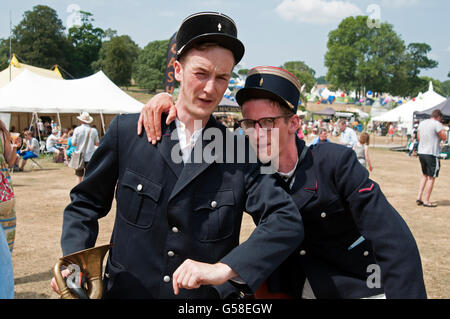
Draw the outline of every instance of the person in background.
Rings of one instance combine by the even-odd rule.
[[[388,132],[389,141],[392,143],[393,143],[394,133],[394,126],[391,122],[389,125]]]
[[[10,251],[8,248],[8,244],[3,231],[0,231],[0,299],[14,299],[14,276],[12,260]]]
[[[357,143],[358,139],[355,131],[351,128],[347,126],[347,121],[344,119],[340,119],[338,122],[338,127],[340,134],[340,144],[344,145],[349,148],[353,148],[354,144]]]
[[[53,128],[52,130],[52,134],[51,135],[47,137],[46,143],[46,147],[47,151],[53,153],[56,159],[58,157],[61,152],[61,148],[57,145],[61,143],[61,139],[59,138],[58,137],[59,131],[57,128]]]
[[[304,116],[299,116],[299,123],[298,127],[297,136],[300,140],[303,140],[304,139],[303,126],[303,120]]]
[[[22,162],[19,171],[23,171],[28,159],[34,158],[38,158],[39,156],[39,150],[40,148],[39,143],[37,139],[33,137],[33,133],[28,130],[24,132],[25,147],[22,151],[17,151],[17,154],[21,156],[22,158]],[[16,161],[16,165],[20,164],[19,163],[19,156]]]
[[[417,138],[419,142],[418,150],[419,158],[423,174],[420,182],[418,195],[416,201],[416,205],[422,205],[425,207],[436,207],[437,205],[430,202],[430,197],[434,186],[435,180],[438,176],[440,168],[440,142],[447,139],[446,131],[441,123],[443,116],[442,112],[439,110],[434,110],[431,115],[431,118],[423,121],[419,124]]]
[[[417,139],[418,125],[419,124],[414,124],[414,126],[411,143],[410,146],[409,157],[416,155],[418,148],[419,143]]]
[[[358,161],[365,167],[369,169],[370,173],[372,171],[372,167],[369,155],[369,143],[370,137],[368,133],[364,132],[360,135],[358,142],[353,146],[353,150],[354,150],[357,156]]]
[[[68,133],[67,146],[64,150],[65,164],[67,165],[70,159],[72,154],[76,149],[76,147],[72,145],[72,138],[74,131],[75,130],[70,130]]]
[[[332,142],[328,139],[328,129],[324,127],[323,127],[319,129],[319,136],[318,136],[312,141],[311,145],[314,145],[322,143],[328,143]]]
[[[84,112],[79,116],[77,118],[81,123],[74,131],[71,142],[72,146],[75,146],[75,152],[78,153],[82,152],[85,147],[84,156],[84,160],[85,164],[83,169],[75,170],[75,175],[77,176],[78,184],[82,181],[85,174],[86,167],[87,167],[99,143],[98,131],[94,128],[91,128],[90,125],[93,121],[93,117],[91,117],[88,112]]]
[[[65,128],[63,128],[60,133],[61,135],[59,137],[61,143],[67,142],[66,141],[68,138],[69,129]]]
[[[11,139],[10,134],[6,128],[4,123],[0,120],[0,223],[1,227],[0,231],[4,234],[10,251],[12,251],[14,245],[16,225],[15,200],[14,191],[8,168],[13,165],[17,156],[16,150],[18,145],[14,144],[11,144]],[[1,283],[1,277],[0,279],[0,285]]]

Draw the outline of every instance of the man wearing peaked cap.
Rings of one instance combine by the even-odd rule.
[[[72,201],[65,210],[61,243],[65,255],[94,246],[98,231],[97,220],[108,213],[115,193],[117,206],[115,223],[111,241],[114,245],[109,254],[105,277],[105,298],[224,298],[235,292],[234,285],[239,282],[242,288],[254,292],[278,265],[293,252],[303,237],[302,223],[294,202],[277,183],[275,176],[257,174],[260,164],[248,161],[236,162],[236,148],[230,152],[233,160],[224,163],[215,159],[208,161],[202,156],[212,142],[203,137],[209,129],[236,140],[225,128],[217,123],[211,115],[224,95],[235,64],[242,58],[244,47],[237,37],[236,26],[230,18],[219,13],[203,12],[191,16],[184,20],[178,32],[178,60],[174,62],[175,77],[180,83],[180,93],[176,104],[177,118],[175,122],[161,127],[163,134],[161,142],[155,145],[149,144],[145,134],[139,136],[129,129],[137,124],[139,114],[120,115],[113,120],[88,166],[85,179],[71,191]],[[243,210],[259,222],[251,238],[243,245],[238,246]],[[244,155],[250,157],[250,146]],[[259,249],[264,242],[265,249]],[[233,286],[228,280],[234,280]]]
[[[305,229],[305,239],[259,289],[256,294],[257,298],[277,298],[287,295],[298,298],[426,298],[420,255],[414,238],[404,220],[386,199],[377,183],[370,179],[367,171],[358,161],[354,152],[344,146],[332,143],[325,143],[308,147],[297,137],[298,119],[296,112],[301,89],[299,81],[284,69],[262,66],[251,69],[248,73],[244,88],[237,92],[236,98],[242,109],[241,126],[248,136],[252,145],[258,149],[258,156],[276,163],[277,177],[288,194],[293,198],[301,215]],[[166,112],[172,103],[168,96],[160,96]]]
[[[266,98],[270,100],[274,100],[287,107],[292,113],[296,113],[300,96],[301,85],[297,78],[289,72],[280,68],[269,66],[260,66],[252,69],[248,72],[246,80],[245,87],[238,91],[236,97],[238,104],[242,105],[246,100],[255,98],[255,96],[262,98]]]

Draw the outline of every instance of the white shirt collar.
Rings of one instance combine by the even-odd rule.
[[[287,182],[291,179],[289,187],[291,188],[294,182],[295,178],[295,177],[294,174],[298,164],[299,164],[299,158],[297,158],[297,161],[293,169],[290,171],[286,173],[281,172],[277,171],[277,172],[282,179]],[[291,177],[293,177],[294,175],[294,178]]]
[[[187,134],[186,125],[177,118],[175,120],[176,127],[180,145],[180,149],[182,153],[183,162],[185,163],[189,160],[190,154],[195,144],[200,137],[203,130],[203,127],[195,131],[194,132],[190,137],[190,140],[188,144],[187,141]]]

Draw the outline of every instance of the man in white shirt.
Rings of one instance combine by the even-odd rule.
[[[418,196],[416,201],[417,205],[422,205],[425,207],[435,207],[438,205],[430,203],[430,198],[436,177],[438,177],[440,166],[439,156],[440,152],[440,142],[446,140],[446,133],[441,122],[443,116],[441,110],[434,110],[430,118],[420,123],[417,134],[417,138],[419,142],[418,153],[423,175],[420,183]],[[422,201],[422,195],[424,196]]]
[[[358,139],[356,134],[354,130],[348,127],[345,119],[340,119],[338,122],[338,126],[340,133],[340,144],[344,145],[350,148],[353,148],[354,144],[357,143]]]
[[[59,133],[58,129],[53,129],[51,135],[47,137],[46,144],[46,148],[48,152],[54,153],[57,158],[61,151],[61,149],[56,145],[61,142],[60,141],[60,140],[57,136],[58,132]]]
[[[84,160],[85,164],[84,167],[86,167],[89,162],[99,143],[99,139],[97,130],[95,128],[91,128],[89,124],[93,123],[93,119],[88,112],[84,112],[76,118],[81,122],[81,125],[75,128],[72,139],[72,145],[76,147],[75,153],[83,152],[84,148]],[[85,173],[85,168],[81,168],[83,169],[75,170],[75,174],[78,179],[79,184],[82,180]]]

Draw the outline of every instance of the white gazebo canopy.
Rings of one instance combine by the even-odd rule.
[[[399,127],[406,128],[408,133],[412,133],[413,125],[413,118],[414,112],[419,111],[423,111],[437,105],[445,100],[445,98],[434,91],[433,86],[431,80],[428,91],[422,94],[420,94],[413,100],[408,101],[408,102],[397,107],[385,113],[378,116],[372,118],[371,121],[382,122],[398,122]]]

